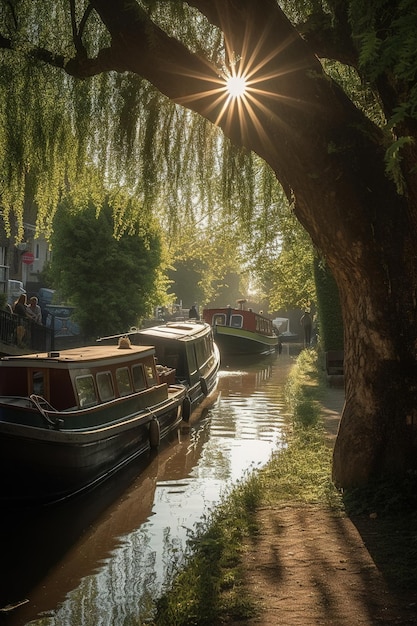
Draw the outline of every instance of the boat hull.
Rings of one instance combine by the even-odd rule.
[[[279,342],[278,336],[273,327],[272,321],[259,313],[241,308],[237,309],[227,308],[203,309],[203,319],[212,326],[214,339],[222,355],[259,355],[272,353],[278,348]]]
[[[276,351],[278,343],[278,339],[275,335],[270,337],[242,329],[237,329],[229,327],[225,327],[217,325],[213,328],[215,341],[219,348],[221,353],[231,355],[269,354]]]
[[[182,407],[185,396],[185,389],[179,387],[170,391],[168,400],[135,412],[132,403],[125,416],[117,418],[120,407],[107,407],[108,412],[106,421],[91,410],[90,426],[71,428],[71,414],[61,413],[62,418],[56,428],[49,427],[42,416],[32,409],[27,409],[26,420],[22,420],[22,408],[0,404],[0,470],[2,477],[1,499],[11,501],[34,501],[42,503],[58,501],[91,487],[133,460],[148,452],[173,430],[177,428],[182,419]],[[30,422],[38,424],[31,427]]]

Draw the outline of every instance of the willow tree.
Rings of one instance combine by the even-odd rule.
[[[346,401],[334,454],[334,478],[343,487],[364,483],[381,474],[402,474],[416,465],[417,405],[417,270],[416,81],[417,17],[414,0],[332,0],[301,3],[272,0],[156,0],[26,1],[2,4],[2,40],[11,75],[23,55],[33,61],[46,84],[50,73],[62,73],[62,88],[74,89],[72,109],[67,98],[64,103],[68,133],[77,129],[76,138],[80,141],[79,129],[89,119],[95,123],[83,140],[108,178],[118,163],[95,146],[99,134],[113,141],[113,129],[105,124],[104,112],[124,105],[125,150],[133,152],[138,138],[146,151],[160,132],[182,133],[182,151],[167,155],[163,171],[175,195],[183,158],[190,161],[191,127],[184,123],[192,110],[206,123],[198,127],[204,139],[191,157],[195,168],[210,173],[223,153],[217,132],[211,133],[210,124],[221,130],[231,143],[262,158],[280,182],[295,214],[326,261],[338,285],[344,318],[345,344]],[[349,66],[369,89],[365,109],[356,105],[351,96],[326,70],[330,60]],[[150,198],[158,175],[153,158],[142,160],[138,177]],[[100,82],[112,79],[114,91],[105,108],[101,107]],[[177,105],[166,117],[159,116],[161,94]],[[146,111],[146,126],[132,126],[132,112]],[[228,84],[235,82],[245,89],[241,96],[228,94]],[[308,15],[299,23],[291,8],[299,4]],[[249,197],[256,182],[249,178],[244,184]],[[193,197],[183,192],[182,200],[192,206]],[[201,195],[215,193],[208,184]],[[80,78],[85,92],[74,86]],[[152,92],[144,87],[145,82],[157,88]],[[7,187],[4,196],[14,200]],[[98,84],[91,90],[93,76]]]

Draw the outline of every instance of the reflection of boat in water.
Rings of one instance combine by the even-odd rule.
[[[218,387],[220,393],[227,391],[228,394],[238,392],[240,388],[247,395],[252,396],[263,383],[271,378],[273,364],[278,357],[275,351],[274,353],[265,355],[252,355],[243,357],[234,355],[226,358],[222,363],[222,370],[220,374]]]
[[[127,333],[99,339],[102,343],[113,343],[123,336],[127,336],[133,345],[151,345],[155,347],[158,368],[162,373],[167,367],[175,370],[175,381],[187,387],[187,394],[183,408],[183,418],[187,420],[196,407],[208,396],[213,392],[216,386],[220,360],[219,350],[213,340],[213,334],[210,325],[196,320],[188,320],[186,321],[172,322],[142,329],[143,330],[132,329]]]
[[[115,476],[97,486],[93,498],[87,493],[50,507],[7,511],[2,514],[0,525],[3,538],[2,557],[2,569],[8,573],[0,589],[0,608],[29,598],[30,601],[9,614],[7,626],[23,626],[43,612],[53,610],[63,602],[67,594],[78,587],[81,580],[97,571],[125,541],[129,541],[142,524],[151,518],[157,484],[170,479],[174,484],[189,477],[200,457],[202,449],[209,436],[209,430],[204,419],[169,435],[162,445],[158,453],[147,458],[141,457],[124,468]]]
[[[2,551],[2,566],[9,574],[0,589],[3,600],[0,606],[27,598],[31,602],[11,613],[7,626],[24,626],[42,612],[35,623],[94,626],[99,623],[145,623],[145,611],[150,594],[157,598],[162,575],[177,563],[189,529],[200,520],[201,515],[233,481],[244,475],[245,468],[266,459],[280,437],[280,414],[276,407],[277,381],[285,378],[285,369],[291,361],[271,354],[249,368],[239,366],[237,375],[221,368],[217,389],[218,401],[213,402],[206,420],[204,414],[196,421],[203,404],[194,412],[191,420],[181,431],[181,439],[174,439],[174,432],[162,443],[157,455],[148,457],[148,466],[142,467],[143,457],[94,489],[94,499],[89,493],[37,512],[17,515],[16,531],[12,521],[1,535],[8,540]],[[5,528],[4,516],[0,523]],[[274,367],[274,359],[280,366]]]
[[[276,351],[278,344],[278,336],[274,331],[272,321],[268,318],[251,310],[243,309],[243,300],[238,310],[231,307],[203,309],[203,319],[212,326],[215,340],[219,347],[221,355],[230,355],[263,354]]]
[[[153,347],[127,345],[125,350],[115,346],[88,346],[55,352],[9,357],[0,360],[0,468],[2,479],[1,500],[29,500],[45,502],[56,501],[88,487],[107,476],[151,448],[158,448],[161,439],[178,426],[182,418],[182,407],[186,393],[185,386],[162,383],[156,370]]]

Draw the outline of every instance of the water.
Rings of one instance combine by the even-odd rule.
[[[145,623],[154,597],[158,595],[177,561],[191,529],[210,511],[233,484],[254,469],[266,463],[273,451],[282,446],[282,428],[284,421],[283,389],[293,358],[288,344],[281,354],[250,362],[243,360],[222,364],[216,394],[206,405],[200,408],[188,427],[182,430],[155,455],[136,464],[92,492],[75,501],[37,511],[8,512],[2,519],[2,583],[0,606],[30,600],[8,613],[0,613],[0,626],[126,626]]]

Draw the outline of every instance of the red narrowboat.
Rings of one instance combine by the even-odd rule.
[[[203,310],[203,319],[212,326],[215,341],[222,355],[268,354],[275,351],[278,346],[278,335],[274,330],[272,320],[261,314],[241,308],[236,309],[230,306],[223,308],[208,308]]]

